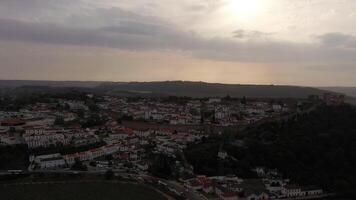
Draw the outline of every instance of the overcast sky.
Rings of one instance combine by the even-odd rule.
[[[63,80],[155,81],[160,80],[188,80],[229,83],[275,84],[322,86],[356,86],[356,0],[166,0],[0,0],[0,79]]]

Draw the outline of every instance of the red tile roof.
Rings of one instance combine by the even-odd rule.
[[[11,119],[6,119],[0,122],[1,125],[10,126],[22,125],[26,123],[24,120],[17,118],[9,118]]]
[[[222,196],[227,198],[236,196],[237,195],[233,192],[226,192],[222,194]]]

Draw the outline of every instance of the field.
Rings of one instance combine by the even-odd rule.
[[[161,200],[165,199],[162,195],[144,186],[124,183],[69,183],[65,184],[52,184],[30,185],[16,185],[6,186],[0,185],[1,200],[71,200],[144,200]]]

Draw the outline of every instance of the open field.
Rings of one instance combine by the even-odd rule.
[[[150,200],[161,200],[165,199],[162,195],[144,186],[126,183],[67,183],[65,184],[50,184],[28,185],[0,185],[0,192],[2,200],[30,200],[34,199],[39,200],[143,200],[141,199]]]

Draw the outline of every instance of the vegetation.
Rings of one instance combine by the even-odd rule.
[[[173,170],[172,167],[174,163],[174,159],[164,154],[156,154],[153,159],[152,163],[149,169],[150,173],[151,173],[155,176],[162,178],[167,178],[165,179],[171,178],[173,174]]]
[[[88,170],[87,166],[82,163],[79,159],[76,159],[74,164],[71,168],[71,170],[82,171],[86,171]]]
[[[205,143],[189,147],[186,152],[187,159],[193,164],[196,173],[219,174],[221,167],[218,166],[217,152],[219,148],[224,148],[233,159],[229,162],[236,173],[258,166],[264,166],[268,168],[277,169],[287,178],[291,178],[295,182],[308,185],[319,185],[328,190],[348,195],[355,195],[356,181],[356,174],[355,170],[356,164],[356,109],[348,105],[333,107],[322,106],[310,113],[281,122],[271,122],[252,128],[232,139],[227,135],[217,137],[208,139]],[[243,141],[242,145],[237,145],[237,141]],[[225,175],[232,171],[223,171]]]
[[[38,103],[49,103],[58,104],[57,98],[69,100],[86,101],[89,99],[85,92],[78,91],[84,89],[73,90],[69,88],[58,88],[54,89],[50,87],[31,87],[27,86],[25,87],[21,87],[10,90],[5,90],[0,88],[0,110],[16,111],[28,105]],[[68,109],[68,105],[64,105],[63,109]]]
[[[319,95],[324,93],[326,91],[318,89],[306,87],[288,86],[260,85],[249,85],[227,84],[181,81],[168,81],[164,82],[140,82],[118,83],[102,83],[97,89],[113,92],[131,91],[144,92],[150,94],[163,94],[168,95],[196,97],[200,98],[205,97],[211,97],[213,96],[226,97],[228,93],[230,97],[241,97],[245,96],[249,97],[276,98],[284,97],[289,98],[306,98],[308,95],[313,94]]]
[[[32,185],[28,185],[0,186],[1,199],[22,200],[32,199],[41,200],[83,200],[124,200],[128,199],[133,200],[139,200],[143,199],[150,200],[161,200],[165,199],[162,195],[144,186],[125,183],[114,184],[108,183],[68,183],[64,184],[50,184]]]
[[[0,147],[0,170],[19,169],[26,169],[29,164],[28,157],[28,149],[26,145],[18,145],[14,146],[6,146]]]
[[[100,126],[106,123],[107,122],[107,118],[101,115],[94,113],[90,115],[89,118],[85,119],[86,120],[82,123],[82,127],[84,128],[87,128],[96,126]]]

